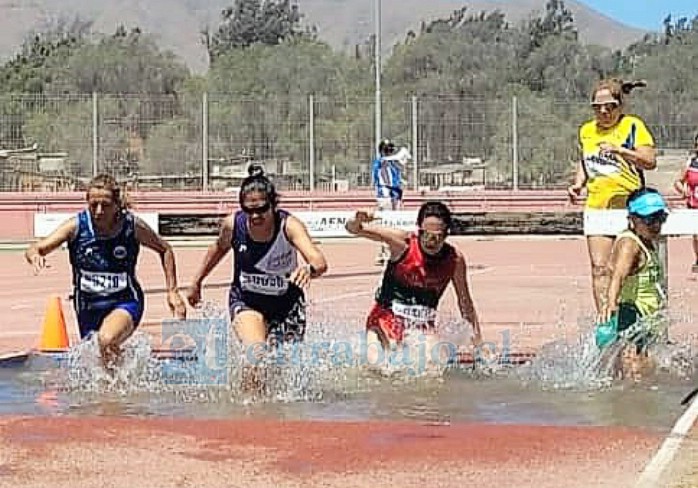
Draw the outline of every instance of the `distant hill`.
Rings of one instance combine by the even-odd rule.
[[[466,5],[471,14],[498,9],[505,14],[510,22],[517,23],[527,18],[533,12],[544,13],[546,0],[484,0],[469,1],[447,0],[382,0],[382,38],[385,47],[403,39],[405,34],[409,29],[418,30],[421,22],[444,17]],[[373,33],[374,0],[300,0],[299,4],[309,19],[319,25],[321,36],[334,46],[349,47],[364,40]],[[565,5],[572,11],[583,42],[593,42],[600,45],[615,48],[623,47],[643,37],[645,31],[626,26],[574,0],[566,0]]]
[[[200,31],[205,25],[217,26],[221,9],[233,2],[229,0],[0,0],[0,58],[6,58],[12,55],[30,31],[41,27],[60,17],[72,18],[78,13],[81,18],[95,20],[94,29],[100,32],[113,32],[120,22],[129,27],[137,25],[145,31],[156,35],[161,45],[179,55],[194,72],[206,70],[208,56],[200,42]],[[527,17],[534,10],[543,11],[546,0],[499,0],[463,2],[455,0],[382,0],[382,43],[386,52],[396,42],[401,41],[409,29],[418,30],[421,22],[445,16],[467,4],[472,13],[497,9],[503,12],[511,22],[517,22]],[[297,0],[302,12],[306,14],[306,23],[318,25],[320,37],[338,49],[347,49],[366,40],[373,31],[374,0]],[[607,17],[573,0],[567,0],[566,4],[573,12],[582,40],[616,48],[623,47],[643,36],[645,32],[625,25]]]

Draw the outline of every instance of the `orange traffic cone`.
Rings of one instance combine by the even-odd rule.
[[[63,312],[61,298],[58,296],[51,296],[46,311],[42,328],[39,349],[44,352],[69,349],[69,341],[66,324]]]

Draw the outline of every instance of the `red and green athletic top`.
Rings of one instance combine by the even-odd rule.
[[[455,250],[450,244],[445,243],[438,255],[431,256],[423,252],[419,243],[418,235],[412,234],[407,241],[408,247],[397,261],[390,261],[387,266],[380,286],[376,293],[376,302],[383,308],[397,312],[396,308],[403,306],[418,306],[435,312],[441,297],[452,278],[455,268],[457,255]]]

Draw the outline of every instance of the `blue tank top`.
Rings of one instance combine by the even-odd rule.
[[[77,215],[77,234],[68,244],[69,256],[73,271],[74,298],[79,309],[89,308],[90,305],[96,305],[133,300],[140,301],[144,298],[142,290],[136,278],[135,270],[140,247],[135,235],[135,220],[133,214],[124,212],[121,228],[118,233],[110,237],[103,237],[96,235],[89,211],[85,210]]]
[[[276,211],[274,236],[267,242],[255,242],[249,234],[247,216],[241,211],[236,211],[232,246],[234,257],[234,268],[232,290],[236,298],[261,311],[285,310],[302,295],[302,290],[289,282],[288,278],[298,266],[297,251],[287,237],[285,229],[288,212],[281,210]]]

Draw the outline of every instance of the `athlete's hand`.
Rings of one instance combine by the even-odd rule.
[[[354,234],[358,234],[362,229],[363,224],[371,221],[376,220],[373,210],[368,209],[364,210],[358,210],[353,218],[349,219],[346,224],[346,228],[350,233]]]
[[[377,220],[373,210],[369,209],[363,209],[365,210],[360,210],[356,212],[354,219],[361,224],[366,223]]]
[[[201,289],[200,285],[196,284],[192,284],[186,291],[186,297],[188,302],[192,307],[196,307],[201,301]]]
[[[348,221],[346,226],[347,230],[353,234],[358,234],[362,229],[364,224],[372,221],[377,219],[372,210],[368,209],[366,210],[357,210],[353,218]]]
[[[288,280],[300,288],[304,288],[309,284],[312,277],[310,271],[306,265],[302,265],[297,268],[291,275]]]
[[[31,264],[33,268],[34,275],[37,275],[40,271],[46,267],[46,262],[45,257],[37,253],[31,258]]]
[[[167,295],[167,302],[170,309],[174,316],[179,319],[186,319],[186,305],[180,294],[177,290],[170,290]]]
[[[618,154],[621,152],[621,148],[612,144],[606,143],[607,142],[603,142],[599,144],[599,150],[600,154]]]
[[[603,304],[597,316],[597,324],[603,324],[607,323],[618,310],[618,305],[608,304]]]
[[[568,187],[567,191],[570,202],[574,204],[579,197],[583,188],[583,185],[581,185],[576,184]]]
[[[690,195],[690,193],[684,184],[680,182],[676,182],[678,183],[675,183],[674,188],[677,194],[684,198],[688,198]]]

